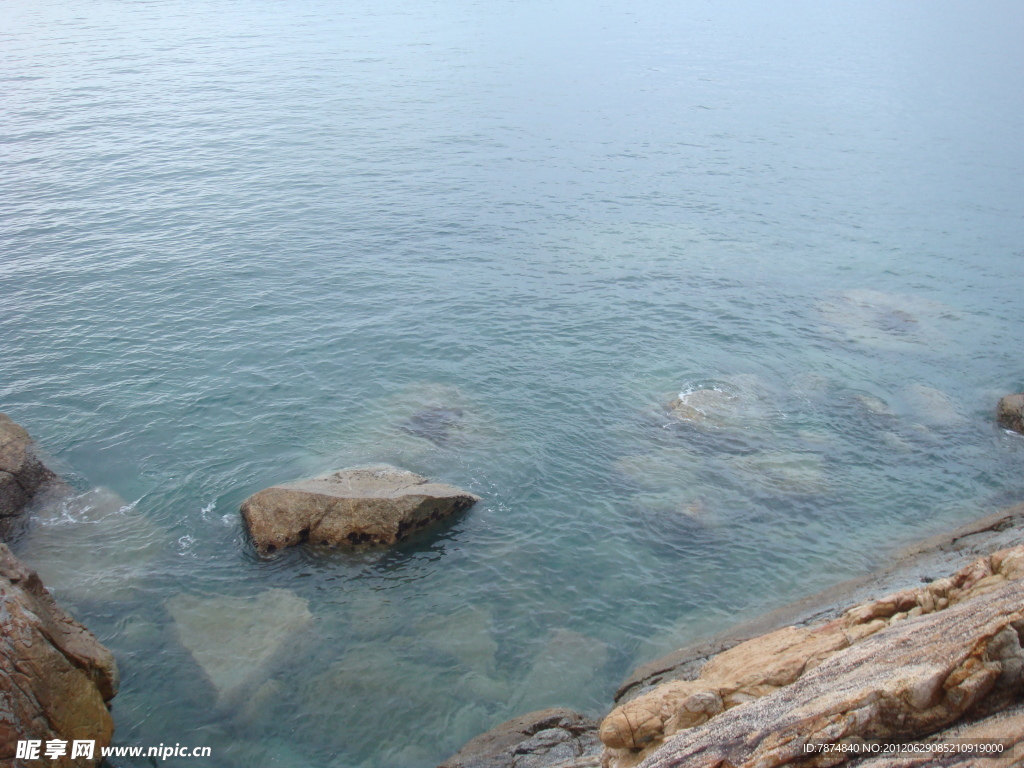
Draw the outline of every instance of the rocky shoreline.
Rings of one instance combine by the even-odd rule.
[[[849,743],[881,738],[920,744],[948,739],[1000,738],[1020,754],[997,759],[966,756],[884,759],[887,766],[945,765],[999,768],[1024,762],[1024,658],[1018,632],[1024,630],[1024,505],[1019,505],[899,550],[885,569],[836,586],[639,667],[617,690],[610,715],[586,729],[583,716],[563,710],[547,710],[518,717],[469,742],[440,768],[649,768],[757,765],[874,765],[883,758],[845,760],[846,754],[814,758],[801,752],[806,741]]]

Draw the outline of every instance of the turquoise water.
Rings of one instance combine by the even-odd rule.
[[[72,486],[71,496],[44,502],[13,547],[118,657],[124,682],[113,708],[120,745],[210,745],[215,766],[419,768],[434,765],[479,732],[519,713],[561,704],[599,715],[630,668],[669,649],[873,567],[888,549],[1020,499],[1024,441],[992,423],[995,399],[1024,385],[1021,361],[1024,218],[1024,12],[1016,2],[792,3],[785,14],[765,3],[406,2],[12,2],[0,5],[0,408],[28,427]],[[296,550],[260,560],[246,540],[237,509],[244,497],[274,482],[381,460],[468,488],[485,499],[466,515],[390,552]],[[728,393],[721,424],[690,425],[667,410],[673,398],[707,388]]]

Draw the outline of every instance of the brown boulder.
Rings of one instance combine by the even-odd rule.
[[[1016,394],[1003,397],[998,403],[997,412],[997,420],[999,424],[1005,428],[1024,433],[1024,394]]]
[[[439,768],[548,768],[591,765],[596,765],[600,750],[600,743],[596,735],[597,723],[571,710],[563,708],[552,708],[531,713],[512,719],[471,740],[455,755],[443,763]]]
[[[7,517],[19,514],[45,481],[52,479],[56,476],[40,462],[32,450],[32,440],[27,431],[4,414],[0,413],[0,517]]]
[[[100,747],[109,745],[115,728],[106,703],[116,694],[119,682],[118,673],[112,654],[89,632],[56,604],[35,573],[14,557],[5,545],[0,544],[0,734],[0,765],[14,765],[18,740],[64,740],[69,742],[68,756],[47,762],[55,766],[94,766],[100,763]],[[96,740],[94,759],[70,758],[70,743],[74,740]]]
[[[438,520],[468,508],[481,499],[475,495],[449,485],[434,483],[419,475],[387,465],[347,469],[325,475],[268,488],[249,497],[240,508],[256,547],[264,554],[305,541],[330,545],[353,545],[392,544]]]

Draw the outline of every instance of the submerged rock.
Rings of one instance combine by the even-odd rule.
[[[938,427],[954,425],[966,420],[955,401],[947,394],[935,388],[921,384],[912,384],[905,391],[906,399],[915,416],[925,425]]]
[[[761,393],[763,386],[756,376],[748,375],[736,375],[716,383],[683,391],[667,405],[668,411],[675,418],[685,423],[704,428],[729,428],[740,429],[763,426],[768,419],[769,413],[767,404]]]
[[[514,718],[471,740],[455,755],[444,762],[439,768],[552,768],[556,765],[575,766],[596,765],[602,747],[596,735],[597,723],[569,709],[553,708],[534,712]]]
[[[895,416],[894,412],[885,401],[872,395],[858,394],[853,397],[862,407],[864,410],[873,415],[880,416]]]
[[[387,465],[347,469],[325,475],[265,489],[248,498],[240,508],[256,547],[264,554],[305,541],[330,545],[392,544],[441,519],[468,508],[481,499],[477,496],[450,485],[434,483],[419,475]]]
[[[417,624],[417,637],[439,655],[449,656],[461,666],[488,676],[494,675],[498,646],[492,635],[492,617],[484,608],[468,607],[455,613],[428,617]]]
[[[464,412],[461,408],[432,405],[422,408],[398,424],[400,429],[408,434],[426,439],[440,447],[447,446],[454,432],[458,431],[463,421]]]
[[[529,672],[519,686],[520,693],[514,698],[515,708],[520,711],[544,705],[573,703],[564,699],[567,695],[578,701],[589,698],[596,699],[600,698],[601,674],[608,661],[609,647],[601,641],[568,629],[560,628],[551,633]]]
[[[962,716],[983,716],[1013,703],[1024,690],[1024,656],[1016,629],[1024,619],[1024,545],[978,559],[952,576],[851,608],[835,620],[814,626],[790,626],[738,644],[694,668],[694,677],[666,682],[615,708],[602,723],[600,734],[609,768],[625,768],[641,763],[646,768],[681,764],[698,768],[732,764],[783,765],[803,757],[802,745],[809,741],[833,743],[853,738],[914,739],[952,724]]]
[[[56,475],[43,465],[32,450],[32,439],[27,431],[4,414],[0,413],[0,517],[7,517],[19,514],[46,481],[54,479]]]
[[[731,406],[736,398],[721,390],[715,389],[698,389],[693,391],[680,393],[678,397],[669,403],[669,408],[673,415],[682,420],[689,421],[700,424],[706,423],[721,426],[728,417]]]
[[[822,459],[818,454],[809,453],[764,451],[730,459],[730,465],[739,472],[744,479],[754,481],[768,492],[799,495],[809,495],[824,492],[827,488],[827,480],[823,467]]]
[[[1019,432],[1024,433],[1024,394],[1015,394],[1003,397],[999,402],[997,409],[997,420],[999,424],[1005,428]]]
[[[914,296],[901,295],[873,290],[847,290],[834,299],[819,302],[818,309],[827,324],[826,331],[857,342],[877,347],[898,348],[916,344],[935,344],[943,338],[940,329],[942,322],[958,319],[956,313],[944,305]]]
[[[60,766],[95,766],[102,762],[99,748],[110,744],[115,726],[106,704],[117,694],[119,675],[113,656],[95,637],[56,604],[36,574],[13,556],[5,545],[0,544],[0,710],[0,765],[15,765],[17,740],[96,740],[94,759],[66,757],[45,763]]]
[[[180,642],[191,654],[217,690],[219,703],[237,703],[241,696],[255,691],[271,671],[272,663],[285,650],[293,650],[302,633],[311,627],[313,619],[306,600],[287,590],[272,589],[254,597],[232,596],[204,597],[180,595],[168,601],[167,608],[173,618]]]

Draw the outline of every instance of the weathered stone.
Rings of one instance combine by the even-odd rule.
[[[15,765],[17,740],[96,740],[95,759],[63,757],[46,763],[55,766],[94,766],[100,763],[99,747],[109,745],[115,728],[106,703],[116,695],[119,681],[117,668],[112,655],[82,626],[56,604],[36,574],[13,556],[5,545],[0,544],[0,765]]]
[[[18,514],[29,500],[29,496],[18,482],[13,474],[0,470],[0,517],[8,517]]]
[[[968,711],[981,715],[1004,706],[1022,691],[1024,660],[1016,630],[1024,619],[1024,545],[978,559],[950,577],[901,591],[848,610],[837,619],[811,627],[787,627],[741,643],[704,662],[692,679],[667,682],[617,707],[602,723],[600,734],[610,768],[627,768],[642,761],[652,768],[678,759],[688,766],[735,764],[781,765],[795,758],[804,741],[833,741],[843,738],[914,738],[950,724]]]
[[[10,516],[18,514],[37,491],[43,483],[56,476],[42,464],[33,452],[31,438],[25,429],[11,420],[6,414],[0,413],[0,517]]]
[[[1022,682],[1019,672],[1003,678],[1005,662],[1021,663],[1024,657],[1012,625],[1024,618],[1024,585],[1014,580],[943,611],[900,622],[836,654],[779,691],[727,711],[699,727],[682,730],[639,764],[646,768],[684,765],[690,768],[716,768],[723,765],[781,766],[806,757],[803,747],[807,742],[832,743],[861,739],[907,740],[927,735],[983,708],[988,697],[1012,698],[1021,694]],[[636,764],[634,754],[623,760],[609,760],[612,766]],[[831,755],[828,760],[801,762],[806,765],[833,764],[839,761]]]
[[[1009,768],[1021,765],[1024,745],[1024,704],[1019,704],[1006,710],[975,721],[955,725],[919,741],[908,742],[914,746],[938,743],[949,743],[955,740],[985,740],[991,742],[999,741],[1003,748],[997,753],[981,756],[977,753],[929,751],[923,747],[916,757],[909,751],[906,756],[875,757],[853,760],[846,764],[853,768],[985,768]]]
[[[600,751],[600,743],[596,736],[597,723],[569,709],[555,708],[531,713],[512,719],[471,740],[455,755],[443,763],[439,768],[545,768],[555,765],[583,765],[588,762],[595,765]]]
[[[475,495],[449,485],[432,483],[422,476],[387,465],[348,469],[321,476],[265,489],[248,498],[242,505],[241,510],[253,540],[260,552],[267,553],[305,541],[318,544],[339,545],[392,544],[441,519],[468,508],[481,499]]]
[[[997,420],[999,424],[1005,428],[1024,433],[1024,394],[1016,394],[1003,397],[998,403],[997,412]]]
[[[273,661],[286,647],[293,650],[302,633],[311,626],[313,618],[308,608],[308,602],[288,590],[272,589],[253,597],[204,597],[180,595],[168,601],[167,606],[172,617],[181,643],[190,653],[207,675],[218,693],[218,702],[227,705],[237,704],[243,695],[252,693],[269,675]]]

